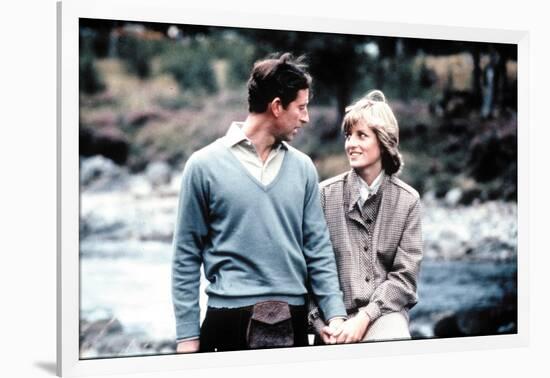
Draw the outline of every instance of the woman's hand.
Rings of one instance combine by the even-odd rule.
[[[366,313],[360,310],[355,316],[349,319],[342,324],[340,328],[341,332],[337,335],[336,339],[336,343],[352,343],[362,341],[370,323],[370,319]]]

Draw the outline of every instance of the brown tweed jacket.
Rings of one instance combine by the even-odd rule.
[[[351,170],[321,183],[321,202],[328,226],[337,264],[340,284],[348,314],[352,314],[360,310],[367,313],[372,323],[383,314],[402,311],[405,315],[417,302],[416,290],[422,253],[422,241],[420,215],[420,202],[418,192],[394,176],[385,176],[377,194],[382,196],[376,219],[369,219],[368,213],[359,209],[360,187],[360,180],[355,171]],[[313,303],[310,307],[309,320],[318,331],[324,324],[321,314]],[[367,234],[367,222],[375,221],[372,236]]]

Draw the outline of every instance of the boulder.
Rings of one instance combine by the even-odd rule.
[[[517,332],[517,310],[511,306],[498,307],[474,309],[459,311],[443,317],[434,325],[434,335],[437,337],[456,337],[473,336],[492,335]]]
[[[170,183],[172,174],[170,165],[163,161],[156,161],[147,165],[145,173],[146,176],[153,187],[157,187],[162,185],[166,185]]]
[[[459,204],[460,201],[463,195],[462,189],[458,188],[454,188],[452,189],[446,193],[445,198],[445,203],[449,206],[454,207]]]
[[[80,170],[80,182],[84,190],[101,191],[112,191],[126,188],[126,183],[128,176],[127,170],[119,166],[109,159],[101,155],[97,155],[89,158],[81,159]]]
[[[88,156],[101,155],[110,159],[120,165],[125,164],[128,158],[129,150],[129,141],[125,134],[116,126],[106,126],[98,129],[89,127],[87,128],[81,127],[79,139],[79,152],[81,156]]]

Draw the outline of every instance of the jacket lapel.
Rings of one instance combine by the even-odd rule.
[[[381,194],[382,196],[380,206],[378,212],[377,219],[375,223],[374,228],[372,240],[372,250],[375,256],[378,251],[379,239],[382,230],[384,226],[383,223],[385,218],[387,218],[382,215],[386,214],[391,205],[391,185],[388,184],[392,177],[385,176],[384,180],[381,184]]]
[[[348,176],[348,183],[347,183],[349,187],[347,191],[348,195],[348,201],[346,205],[349,218],[357,222],[362,225],[364,225],[364,222],[362,218],[362,215],[357,204],[360,197],[360,193],[361,183],[359,178],[353,168]]]

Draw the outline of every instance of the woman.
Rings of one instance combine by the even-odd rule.
[[[310,313],[310,319],[317,333],[316,343],[336,343],[410,338],[408,323],[408,310],[414,306],[417,300],[416,288],[422,254],[419,194],[414,189],[396,177],[403,164],[398,148],[398,123],[382,92],[374,89],[362,99],[347,108],[342,127],[345,138],[345,151],[352,170],[321,183],[321,200],[336,258],[340,284],[349,318],[338,330],[326,327],[317,309],[313,307]]]

